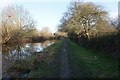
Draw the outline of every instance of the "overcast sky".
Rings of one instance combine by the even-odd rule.
[[[1,9],[6,6],[9,5],[14,4],[21,5],[26,9],[28,9],[30,13],[31,13],[33,17],[37,22],[37,28],[40,29],[43,27],[47,27],[45,26],[49,27],[52,32],[55,32],[57,30],[57,26],[59,23],[59,21],[63,15],[64,12],[67,11],[67,7],[69,6],[69,2],[72,1],[76,1],[74,0],[0,0],[0,9]],[[103,0],[105,1],[97,0],[75,0],[77,1],[90,2],[90,1],[103,6],[105,10],[109,12],[110,17],[114,18],[117,17],[118,13],[118,1],[120,0]]]

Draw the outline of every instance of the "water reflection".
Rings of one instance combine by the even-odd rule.
[[[1,57],[8,59],[16,59],[14,60],[25,58],[31,55],[37,54],[35,53],[38,52],[36,53],[43,51],[44,49],[45,48],[49,46],[55,42],[52,41],[46,41],[42,43],[36,43],[22,44],[23,45],[19,44],[10,46],[6,45],[2,45],[2,54],[3,56]]]
[[[36,54],[40,54],[37,52],[41,52],[42,51],[47,47],[54,43],[54,41],[46,41],[42,43],[32,43],[24,44],[10,45],[2,45],[2,76],[5,78],[9,78],[10,76],[9,75],[13,73],[10,72],[9,74],[9,69],[16,60],[20,60],[33,55]]]

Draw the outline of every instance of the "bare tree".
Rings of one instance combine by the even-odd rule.
[[[0,20],[1,24],[0,22],[1,26],[0,26],[2,29],[2,35],[1,33],[2,37],[2,42],[5,43],[9,41],[10,39],[14,39],[15,41],[15,39],[30,35],[29,33],[34,30],[35,26],[35,22],[32,18],[28,10],[24,9],[22,6],[12,5],[10,6],[8,6],[4,8],[1,12],[1,22]]]
[[[51,36],[51,35],[50,31],[48,27],[43,27],[40,32],[40,35],[47,38]]]

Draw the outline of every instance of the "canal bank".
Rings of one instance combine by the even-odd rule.
[[[3,55],[2,59],[4,60],[2,62],[3,66],[2,64],[3,69],[1,70],[3,70],[2,75],[3,73],[2,77],[5,78],[12,78],[27,77],[29,72],[38,68],[38,64],[44,61],[49,54],[48,50],[50,47],[50,49],[54,47],[52,46],[56,45],[54,44],[60,41],[47,41],[43,43],[31,43],[22,45],[18,45],[14,47],[7,47],[2,49],[2,53]],[[5,51],[6,50],[8,51]],[[10,64],[7,64],[8,63]]]

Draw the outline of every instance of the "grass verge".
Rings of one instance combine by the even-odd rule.
[[[118,68],[117,61],[118,63],[117,59],[115,59],[109,55],[104,54],[99,52],[99,53],[86,49],[81,47],[77,44],[76,43],[69,40],[70,51],[69,52],[68,56],[70,68],[71,69],[70,73],[72,78],[116,78],[118,73],[117,72]]]

